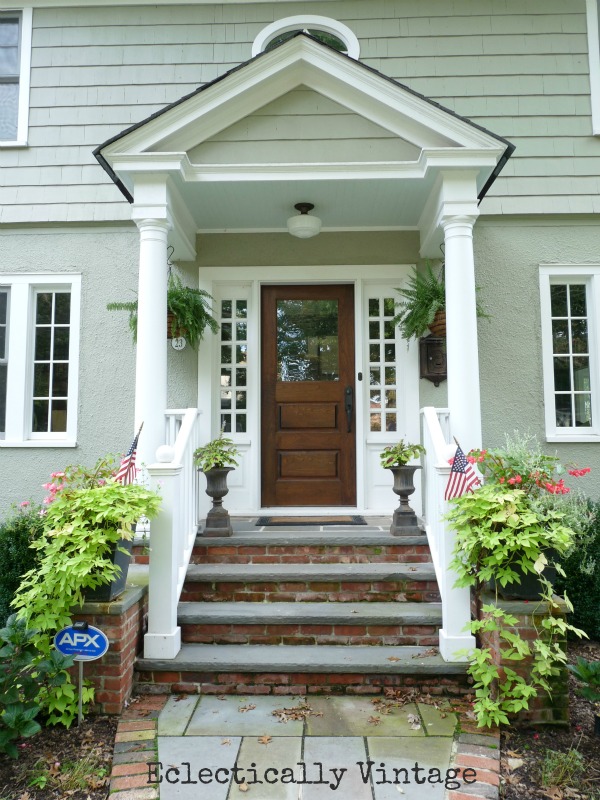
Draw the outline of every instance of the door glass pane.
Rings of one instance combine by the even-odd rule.
[[[339,380],[338,300],[298,300],[277,300],[277,379],[281,381],[332,381]]]

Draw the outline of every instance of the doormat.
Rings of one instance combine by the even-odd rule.
[[[363,516],[356,515],[344,515],[340,516],[319,516],[301,517],[283,516],[259,517],[256,523],[257,526],[310,526],[317,525],[321,526],[336,525],[368,525]]]

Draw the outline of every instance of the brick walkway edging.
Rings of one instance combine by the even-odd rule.
[[[489,733],[460,733],[455,741],[452,766],[462,770],[468,768],[476,770],[476,782],[469,784],[463,783],[459,790],[447,790],[446,795],[447,800],[498,800],[499,796],[500,768],[500,735],[498,731]]]
[[[147,695],[132,699],[119,720],[115,740],[112,771],[110,781],[110,798],[116,800],[158,800],[159,796],[158,786],[148,785],[148,762],[157,760],[157,719],[168,699],[168,695]]]

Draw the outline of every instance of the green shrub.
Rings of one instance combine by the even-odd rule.
[[[34,640],[37,632],[27,629],[24,621],[18,620],[14,614],[9,617],[6,627],[0,629],[0,751],[14,758],[18,756],[16,742],[21,738],[28,738],[39,732],[41,728],[36,718],[41,711],[40,696],[51,687],[55,688],[65,683],[68,677],[65,668],[73,665],[73,658],[64,656],[55,650],[51,651],[46,659],[40,659]]]
[[[27,503],[17,508],[11,516],[0,524],[0,552],[2,556],[2,568],[0,572],[0,627],[3,627],[11,613],[10,606],[12,600],[24,574],[36,566],[39,553],[30,547],[31,543],[40,536],[44,522],[37,507]]]
[[[600,640],[600,615],[598,611],[600,607],[600,502],[590,504],[593,514],[589,527],[580,540],[576,549],[561,564],[566,576],[557,576],[555,587],[557,593],[562,594],[566,591],[574,607],[572,623],[586,632],[592,639]]]

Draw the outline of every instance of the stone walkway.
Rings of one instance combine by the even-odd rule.
[[[458,733],[457,715],[419,702],[392,708],[387,714],[367,697],[309,696],[306,706],[302,698],[286,696],[185,696],[148,696],[133,701],[119,722],[111,783],[111,800],[240,800],[244,797],[259,800],[396,800],[491,800],[497,799],[499,752],[497,735]]]

